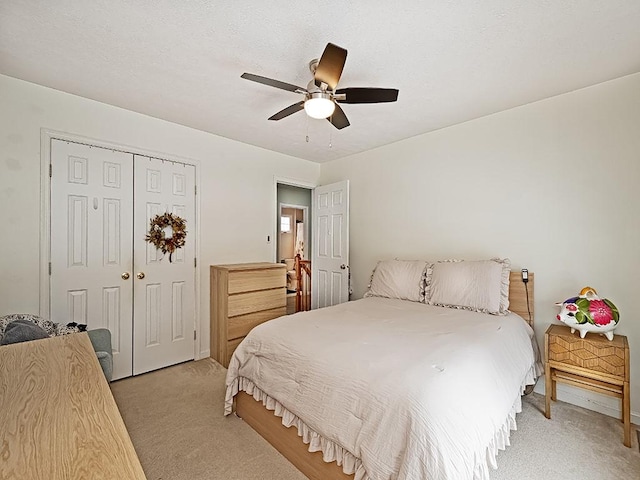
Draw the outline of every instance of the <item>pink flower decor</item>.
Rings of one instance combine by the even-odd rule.
[[[589,305],[589,312],[593,319],[595,324],[601,326],[608,325],[613,319],[613,314],[610,308],[604,301],[600,300],[592,300]]]

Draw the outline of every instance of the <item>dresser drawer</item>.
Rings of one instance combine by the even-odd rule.
[[[285,287],[274,289],[230,295],[228,299],[228,317],[233,317],[250,313],[282,307],[286,307],[286,291]]]
[[[264,322],[281,316],[286,315],[286,307],[278,307],[278,308],[256,312],[244,315],[229,318],[228,327],[228,333],[227,338],[230,340],[245,336],[256,326]]]
[[[227,352],[226,363],[224,363],[224,367],[228,367],[230,361],[234,351],[242,341],[245,338],[243,337],[237,339],[231,340],[227,342]]]
[[[241,270],[229,272],[228,291],[229,295],[238,293],[270,289],[281,287],[286,287],[286,268],[283,264],[282,267],[278,267],[266,268],[258,270]]]

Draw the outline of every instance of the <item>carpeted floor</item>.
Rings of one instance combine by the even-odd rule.
[[[304,476],[246,424],[235,416],[223,417],[224,381],[226,370],[214,361],[207,359],[196,362],[190,362],[143,375],[111,383],[113,393],[124,419],[148,480],[259,480],[305,480]],[[616,419],[560,402],[553,403],[551,421],[543,416],[544,398],[535,393],[525,398],[523,412],[517,416],[518,430],[511,434],[511,446],[498,455],[498,471],[492,472],[491,480],[638,480],[640,476],[640,456],[635,430],[631,449],[622,446],[622,424]]]

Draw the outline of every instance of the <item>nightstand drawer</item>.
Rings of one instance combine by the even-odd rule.
[[[590,335],[583,340],[576,334],[571,334],[569,328],[565,330],[554,329],[554,334],[549,336],[548,360],[565,364],[618,377],[625,378],[625,338],[617,334],[612,341],[596,335]]]

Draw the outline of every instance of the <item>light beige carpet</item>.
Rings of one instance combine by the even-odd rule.
[[[305,480],[304,476],[246,424],[235,416],[223,417],[223,410],[225,369],[210,359],[190,362],[143,375],[111,383],[112,389],[148,480],[198,480],[202,479],[247,480]],[[547,420],[542,413],[545,398],[533,394],[525,398],[523,412],[517,416],[518,430],[511,434],[511,446],[498,455],[498,470],[491,473],[491,480],[638,480],[640,476],[640,455],[634,430],[633,449],[622,446],[622,425],[616,419],[559,402],[552,404],[552,420]]]

